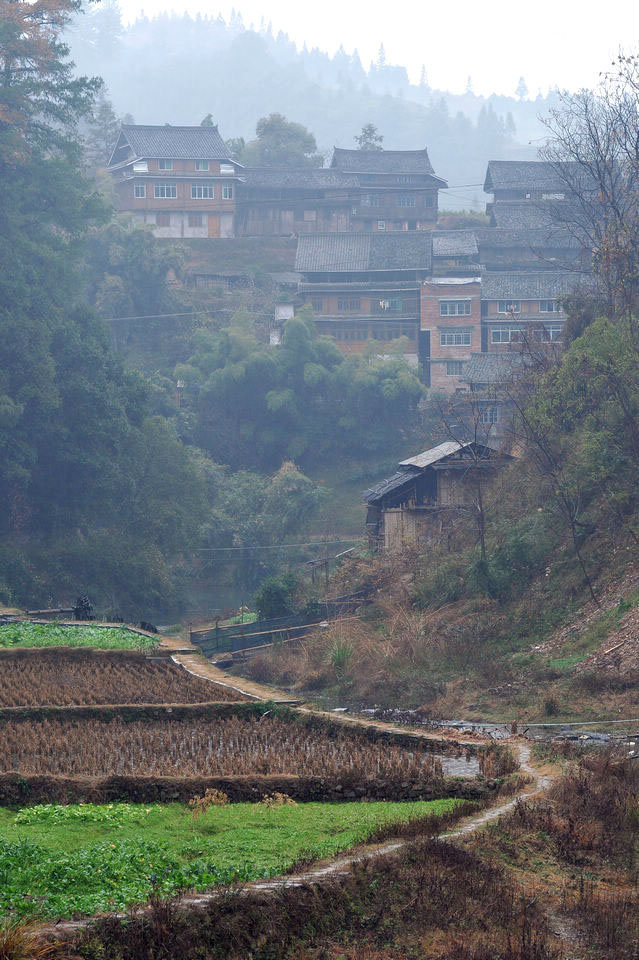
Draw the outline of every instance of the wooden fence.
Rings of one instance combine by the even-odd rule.
[[[210,658],[218,653],[237,653],[254,647],[267,645],[283,640],[298,639],[304,635],[306,630],[324,621],[334,620],[354,610],[368,600],[368,591],[360,591],[349,595],[322,600],[310,605],[306,611],[279,618],[265,619],[249,623],[220,626],[218,622],[210,628],[189,631],[189,638],[192,643],[199,646],[205,656]]]

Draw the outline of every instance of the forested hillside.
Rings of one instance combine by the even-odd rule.
[[[348,54],[341,49],[333,58],[319,50],[300,50],[283,34],[273,35],[267,24],[258,29],[245,27],[237,16],[228,23],[219,17],[166,14],[150,19],[143,17],[124,29],[116,5],[108,2],[87,13],[69,35],[78,70],[102,75],[118,115],[131,114],[138,123],[194,124],[210,114],[226,138],[253,138],[257,120],[274,112],[306,126],[315,136],[320,151],[328,157],[333,146],[354,147],[354,137],[367,122],[375,125],[383,136],[385,148],[408,149],[427,146],[436,172],[454,186],[468,185],[443,197],[441,205],[458,209],[481,203],[483,182],[487,160],[495,158],[534,158],[536,150],[528,144],[543,134],[538,118],[552,106],[554,98],[530,100],[497,96],[454,95],[428,87],[426,65],[421,84],[411,84],[405,68],[384,62],[363,66],[356,52]]]
[[[345,527],[324,487],[304,474],[340,457],[344,474],[360,459],[388,457],[388,448],[420,428],[417,405],[424,389],[400,360],[347,359],[302,316],[288,322],[281,347],[269,346],[263,313],[272,313],[272,290],[264,273],[246,297],[224,297],[203,309],[183,277],[186,251],[115,220],[107,198],[87,176],[86,132],[101,81],[73,78],[67,50],[58,37],[77,4],[61,0],[53,13],[21,1],[0,10],[4,72],[0,92],[0,173],[7,195],[0,211],[0,399],[1,489],[0,601],[32,607],[71,602],[88,592],[100,613],[110,616],[177,618],[195,602],[203,613],[250,597],[266,574],[290,565],[302,566],[308,553],[280,549],[280,543],[343,533]]]

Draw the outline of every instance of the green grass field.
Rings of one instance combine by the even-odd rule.
[[[54,646],[89,647],[100,649],[139,649],[151,647],[157,643],[156,639],[117,628],[100,628],[88,626],[71,627],[63,626],[55,622],[44,624],[37,624],[26,622],[16,622],[0,626],[0,648],[23,647],[50,647]]]
[[[196,818],[185,804],[147,805],[134,804],[46,806],[17,809],[0,808],[0,916],[9,913],[46,918],[67,917],[123,908],[146,900],[154,889],[164,895],[183,889],[204,890],[219,884],[279,875],[299,859],[321,859],[365,841],[377,827],[450,811],[461,802],[452,798],[428,802],[314,803],[274,806],[243,803],[212,807]]]

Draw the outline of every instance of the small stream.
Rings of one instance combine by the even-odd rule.
[[[357,712],[373,719],[427,728],[434,731],[445,729],[468,733],[479,733],[496,740],[506,739],[515,733],[534,741],[570,740],[592,745],[635,741],[639,741],[639,722],[627,721],[611,721],[607,724],[550,722],[546,723],[521,722],[515,730],[513,724],[433,719],[425,717],[421,711],[400,709],[385,709],[367,708]],[[595,726],[609,726],[607,731],[595,730]],[[454,761],[460,763],[465,761]]]

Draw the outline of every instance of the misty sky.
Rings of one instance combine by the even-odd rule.
[[[232,5],[243,14],[244,24],[259,27],[262,17],[272,22],[274,31],[283,30],[301,46],[304,42],[333,53],[341,42],[349,53],[356,47],[365,66],[376,57],[380,42],[384,43],[388,62],[406,65],[412,80],[418,81],[422,63],[426,65],[429,85],[457,92],[463,91],[470,75],[475,92],[513,94],[519,78],[523,74],[532,97],[554,85],[571,88],[595,85],[600,70],[605,70],[621,46],[627,51],[639,48],[639,3],[635,0],[609,0],[605,3],[583,0],[488,0],[482,3],[459,0],[455,3],[433,2],[391,4],[337,0],[310,3],[288,0],[232,0],[228,3],[213,4],[199,0],[119,0],[124,19],[132,20],[143,10],[148,17],[167,9],[229,16]]]

